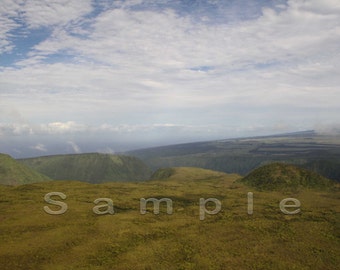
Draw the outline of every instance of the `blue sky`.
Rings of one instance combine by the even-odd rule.
[[[314,129],[320,132],[339,132],[340,98],[340,2],[336,0],[245,1],[195,0],[188,1],[148,0],[113,1],[109,0],[2,0],[0,4],[0,151],[19,157],[95,151],[111,153],[150,146]]]

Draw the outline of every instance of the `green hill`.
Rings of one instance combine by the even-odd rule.
[[[315,172],[311,171],[292,165],[281,163],[272,163],[260,167],[256,169],[240,180],[245,183],[251,186],[264,190],[296,190],[300,188],[328,188],[335,184],[330,180],[322,176]]]
[[[107,269],[128,270],[165,269],[169,270],[188,269],[204,270],[209,269],[275,270],[294,269],[336,270],[340,264],[339,225],[340,212],[339,191],[331,190],[301,189],[292,195],[301,202],[301,212],[294,215],[286,215],[281,212],[279,206],[280,201],[290,196],[281,191],[254,191],[254,211],[252,215],[247,214],[247,195],[250,187],[241,183],[233,184],[239,176],[191,168],[174,168],[156,173],[155,177],[164,179],[140,182],[111,182],[99,184],[92,184],[75,181],[52,181],[14,187],[0,186],[0,270],[42,269],[57,270],[67,269],[92,270]],[[149,201],[145,215],[140,213],[140,198],[170,198],[173,203],[173,214],[167,214],[165,202],[160,203],[160,214],[153,214],[153,204]],[[44,201],[44,195],[50,192],[61,192],[68,197],[63,200],[57,196],[51,197],[56,201],[66,203],[68,208],[64,214],[52,215],[45,212],[43,207],[47,206],[53,211],[61,209],[59,205],[52,205]],[[205,220],[200,220],[200,198],[217,198],[221,203],[221,210],[213,214],[216,204],[211,201],[206,203]],[[106,201],[94,203],[97,198],[109,198],[113,201],[114,214],[95,215],[92,208],[99,206],[101,212],[107,209]]]
[[[49,156],[25,159],[18,160],[22,163],[32,168],[37,171],[46,175],[55,180],[66,180],[70,179],[94,183],[98,183],[114,181],[139,181],[149,179],[151,172],[149,168],[140,160],[134,157],[119,155],[102,154],[96,153],[92,153],[88,154],[61,155],[53,156]]]
[[[46,181],[51,180],[46,176],[41,174],[22,164],[18,162],[14,159],[8,155],[4,154],[0,154],[0,184],[5,185],[15,185],[26,184],[30,183]]]

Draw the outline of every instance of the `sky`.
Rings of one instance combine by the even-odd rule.
[[[171,0],[0,0],[0,152],[9,154],[16,158],[56,154],[94,152],[114,153],[140,148],[181,143],[283,133],[313,129],[319,132],[340,132],[340,1],[336,0]]]

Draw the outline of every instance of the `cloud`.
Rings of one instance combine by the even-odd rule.
[[[72,133],[79,132],[83,132],[87,130],[87,126],[83,124],[79,124],[74,122],[75,121],[69,121],[67,122],[54,122],[43,125],[40,125],[40,131],[45,132],[46,132],[49,134]]]
[[[28,142],[37,141],[36,145],[29,148],[41,151],[47,150],[53,141],[60,143],[64,142],[72,147],[72,150],[76,153],[82,152],[78,142],[86,149],[91,149],[91,151],[110,152],[122,151],[128,149],[140,148],[146,145],[151,146],[164,144],[174,143],[190,142],[194,140],[208,140],[221,139],[233,137],[252,136],[264,134],[268,134],[283,133],[287,131],[305,130],[299,124],[282,121],[277,121],[270,124],[272,125],[265,125],[260,121],[249,121],[246,125],[240,126],[234,123],[227,121],[223,124],[219,123],[204,124],[198,125],[182,125],[171,123],[161,123],[130,125],[126,124],[114,125],[106,123],[101,125],[93,126],[77,123],[73,121],[57,122],[40,125],[15,124],[7,125],[0,124],[0,140],[18,140],[23,142],[28,141]],[[334,123],[324,124],[324,130],[334,130]],[[123,143],[124,147],[120,146],[119,150],[112,150]],[[101,147],[95,147],[99,142]],[[195,139],[191,139],[195,133]]]
[[[14,47],[14,45],[11,40],[12,36],[13,36],[11,32],[15,29],[19,27],[21,25],[14,18],[19,16],[19,12],[20,6],[17,2],[10,0],[3,0],[0,6],[0,55],[6,53],[10,52]]]
[[[27,124],[21,124],[13,123],[9,124],[5,123],[0,123],[0,136],[4,137],[13,136],[30,135],[34,134],[32,127]]]
[[[72,141],[71,141],[66,142],[70,145],[71,145],[72,148],[75,154],[76,152],[77,154],[81,153],[81,149],[80,148],[76,143]]]
[[[146,141],[168,138],[195,139],[233,136],[240,134],[275,131],[278,125],[287,129],[311,129],[319,122],[337,122],[339,113],[340,53],[340,9],[337,1],[303,1],[297,0],[268,2],[260,1],[196,1],[190,5],[188,1],[31,1],[6,1],[0,8],[0,17],[4,22],[0,27],[0,51],[4,56],[13,54],[13,65],[0,65],[0,107],[5,111],[15,110],[26,118],[20,121],[6,114],[0,116],[0,136],[27,134],[61,136],[67,141],[76,141],[73,136],[80,134],[120,137],[123,133],[127,140],[134,136]],[[20,57],[14,55],[21,35],[28,35],[33,31],[44,31],[44,37],[29,45]]]
[[[51,26],[58,27],[75,28],[76,24],[80,22],[85,15],[91,13],[93,9],[90,0],[79,1],[75,0],[53,0],[45,1],[33,0],[27,1],[19,0],[15,1],[11,0],[2,0],[0,8],[0,54],[9,52],[15,48],[14,40],[20,38],[29,36],[29,29],[47,28]]]
[[[169,8],[154,10],[128,8],[142,2],[127,1],[118,8],[108,9],[95,17],[87,18],[85,24],[77,22],[77,18],[82,18],[91,11],[91,4],[87,1],[67,1],[63,4],[58,1],[50,1],[48,5],[43,5],[41,1],[28,1],[21,9],[27,25],[37,27],[55,25],[64,25],[71,22],[73,27],[56,27],[49,38],[36,45],[31,53],[32,57],[38,55],[52,55],[59,52],[68,53],[80,60],[89,60],[105,64],[131,68],[137,64],[145,65],[145,61],[152,67],[156,66],[177,68],[213,65],[221,65],[236,69],[254,63],[266,63],[273,59],[281,61],[293,59],[303,53],[315,48],[318,43],[337,33],[339,13],[335,4],[330,1],[289,1],[287,7],[278,11],[270,7],[262,7],[262,16],[234,24],[228,24],[227,20],[218,24],[207,24],[203,22],[194,20],[189,13],[185,15],[179,15],[177,11]],[[85,35],[77,35],[73,32],[80,33]]]
[[[40,144],[34,145],[36,146],[32,146],[29,148],[40,151],[41,152],[47,152],[47,150],[44,144],[38,143]]]
[[[74,23],[82,17],[92,11],[92,6],[90,0],[84,0],[80,1],[76,0],[52,0],[46,1],[34,0],[27,1],[22,5],[23,16],[28,27],[33,28],[44,27],[54,25],[65,25],[69,23]]]

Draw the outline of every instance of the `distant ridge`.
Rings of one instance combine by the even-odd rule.
[[[140,159],[144,162],[154,171],[161,168],[178,167],[196,167],[229,173],[236,173],[244,176],[248,174],[253,170],[261,165],[276,162],[296,164],[307,169],[310,169],[330,179],[340,182],[340,136],[327,135],[318,133],[313,130],[291,132],[278,134],[247,137],[231,138],[227,139],[202,142],[196,142],[156,147],[125,152]]]
[[[301,131],[291,132],[275,134],[271,135],[266,135],[260,136],[248,137],[251,138],[267,138],[284,137],[305,137],[309,136],[311,137],[316,136],[316,134],[315,130],[304,130],[306,131]]]
[[[36,157],[38,158],[21,159],[18,161],[34,169],[39,172],[44,174],[55,180],[76,180],[94,183],[98,183],[114,181],[140,181],[149,179],[151,172],[150,170],[142,161],[135,157],[121,155],[117,155],[94,153],[90,153],[86,154],[81,154],[63,155]]]
[[[258,139],[277,138],[287,138],[291,137],[295,138],[308,137],[312,137],[317,136],[317,132],[314,130],[306,130],[302,131],[298,131],[292,132],[280,133],[268,135],[261,135],[245,137],[238,137],[226,139],[218,140],[217,141],[221,142],[239,140],[247,140]]]
[[[25,165],[20,163],[14,159],[10,156],[5,154],[0,154],[0,184],[5,185],[16,185],[27,184],[31,183],[47,181],[51,180],[46,176],[39,173],[33,170]]]
[[[315,172],[310,171],[293,165],[281,163],[275,163],[265,165],[260,167],[254,170],[246,176],[240,180],[242,182],[253,187],[263,190],[296,190],[300,188],[314,188],[321,189],[328,188],[334,185],[334,182],[322,176]]]

